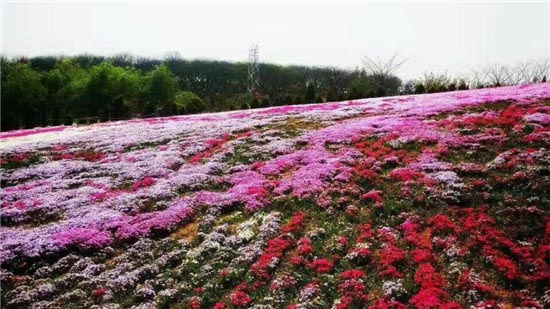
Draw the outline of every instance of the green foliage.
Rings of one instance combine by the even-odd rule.
[[[305,102],[303,103],[315,103],[316,95],[316,91],[315,86],[313,83],[309,83],[309,84],[306,89],[304,100]]]
[[[458,88],[456,89],[461,90],[468,90],[469,88],[470,87],[466,84],[465,80],[461,79],[458,84]]]
[[[162,64],[153,71],[148,73],[145,78],[146,80],[146,84],[145,88],[146,94],[149,104],[147,107],[149,112],[152,112],[159,116],[172,115],[176,113],[176,106],[174,100],[178,90],[178,81],[176,76],[172,72],[167,65]]]
[[[80,97],[84,92],[88,79],[87,72],[69,59],[65,59],[56,64],[55,68],[44,73],[42,81],[47,90],[47,94],[48,110],[46,110],[48,120],[48,124],[59,124],[57,123],[71,124],[74,118],[79,112],[83,115]]]
[[[369,85],[365,77],[364,76],[361,76],[357,77],[351,82],[349,94],[349,99],[359,99],[363,98],[368,97],[369,93]]]
[[[126,119],[128,115],[128,108],[131,108],[135,114],[142,114],[143,106],[137,103],[140,97],[143,86],[143,82],[140,74],[137,70],[130,68],[115,67],[109,62],[104,62],[99,65],[91,68],[88,75],[88,80],[84,81],[86,85],[83,97],[84,106],[83,106],[85,113],[80,116],[93,115],[95,110],[96,115],[101,121],[106,120]]]
[[[48,71],[54,69],[57,65],[60,60],[58,57],[52,56],[39,56],[33,58],[29,60],[29,62],[32,68],[39,71]]]
[[[176,94],[175,98],[175,102],[177,109],[177,114],[191,114],[203,112],[206,108],[206,106],[202,99],[194,93],[186,91],[181,91]]]
[[[34,71],[28,63],[15,63],[11,64],[3,64],[2,69],[2,120],[2,131],[6,128],[10,128],[29,127],[37,125],[42,125],[46,122],[44,116],[41,112],[46,108],[44,106],[46,93],[46,89],[41,83],[42,75],[38,72]]]
[[[374,89],[376,96],[394,95],[398,94],[398,91],[401,86],[402,82],[397,76],[391,75],[388,76],[379,74],[372,74],[367,76],[367,78]]]
[[[425,73],[423,83],[427,93],[430,93],[443,92],[447,91],[447,86],[450,82],[449,79],[446,74]]]
[[[457,88],[456,83],[452,82],[448,84],[447,87],[447,91],[455,91]]]
[[[426,90],[423,84],[421,83],[417,83],[416,85],[415,83],[414,89],[414,93],[417,94],[421,94],[426,93]]]
[[[402,83],[398,77],[394,76],[388,76],[371,74],[369,75],[363,72],[361,72],[356,78],[351,81],[349,96],[349,99],[354,99],[378,97],[398,94]]]

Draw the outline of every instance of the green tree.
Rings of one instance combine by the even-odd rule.
[[[14,63],[11,65],[3,65],[3,69],[2,84],[2,93],[1,97],[2,105],[2,130],[15,129],[21,127],[29,128],[38,125],[45,125],[45,118],[42,111],[46,110],[44,106],[45,100],[46,90],[41,83],[41,74],[31,68],[30,64],[26,63]]]
[[[99,118],[100,121],[104,121],[108,119],[109,109],[108,105],[110,100],[109,95],[109,78],[114,67],[109,62],[102,62],[101,64],[91,68],[89,72],[89,78],[87,82],[85,92],[83,97],[84,103],[84,111],[83,116],[87,115],[91,117]]]
[[[424,76],[423,81],[424,86],[427,93],[432,93],[448,91],[446,85],[450,83],[450,80],[446,73],[440,74],[435,73],[431,72],[430,73],[426,72],[425,72]]]
[[[110,119],[115,118],[125,118],[129,116],[128,112],[133,116],[139,116],[143,115],[144,107],[144,100],[142,99],[143,87],[144,82],[140,72],[133,68],[126,67],[126,68],[120,67],[113,69],[112,74],[110,77],[110,90],[109,115]]]
[[[310,83],[309,83],[306,89],[304,100],[305,102],[303,103],[315,103],[316,99],[316,91],[315,86],[313,82],[312,82]]]
[[[186,91],[181,91],[176,94],[175,99],[175,104],[177,108],[177,114],[191,114],[203,112],[206,108],[206,106],[202,99],[194,93]]]
[[[44,73],[42,82],[47,90],[47,109],[44,111],[47,116],[49,124],[57,125],[60,124],[71,124],[75,116],[83,113],[80,99],[85,90],[85,86],[88,80],[86,71],[78,66],[70,59],[64,59],[56,64],[55,68]]]
[[[366,98],[368,95],[370,89],[369,84],[365,76],[361,74],[351,81],[351,83],[349,89],[348,99],[352,100]]]
[[[417,83],[414,87],[414,93],[417,94],[422,94],[426,93],[426,89],[423,84],[419,82],[420,83]]]
[[[148,112],[153,113],[159,116],[175,114],[176,112],[176,105],[173,103],[178,90],[178,81],[176,77],[168,67],[167,65],[163,64],[148,74],[146,78],[146,95],[149,103],[147,107],[148,108]]]
[[[464,79],[460,79],[460,80],[458,84],[458,88],[456,89],[461,90],[468,90],[469,88]]]
[[[376,86],[376,90],[377,96],[396,95],[399,93],[399,90],[402,85],[401,79],[394,75],[384,76],[369,75],[368,78],[372,79],[372,83]]]
[[[455,81],[451,82],[447,85],[446,90],[449,91],[453,91],[457,90],[457,86],[455,82],[453,82]]]
[[[86,114],[96,116],[102,121],[106,120],[121,119],[128,117],[128,109],[137,114],[142,113],[143,107],[138,100],[142,96],[143,82],[140,73],[135,69],[131,68],[115,67],[109,62],[104,62],[99,65],[91,68],[86,86],[84,97]]]

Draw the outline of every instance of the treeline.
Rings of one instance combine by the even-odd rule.
[[[159,116],[203,112],[206,108],[205,102],[196,95],[181,88],[178,79],[165,64],[159,64],[147,70],[141,70],[134,66],[120,66],[113,62],[90,56],[70,58],[44,58],[20,59],[16,61],[2,61],[2,130],[40,126],[91,122],[124,119],[135,117]]]
[[[72,57],[58,57],[48,56],[12,59],[1,58],[1,131],[39,126],[96,122],[143,117],[162,116],[242,109],[306,103],[317,103],[402,94],[449,91],[470,88],[466,80],[452,80],[443,75],[426,74],[424,78],[404,83],[394,73],[402,63],[395,56],[386,61],[374,61],[368,58],[362,69],[348,70],[332,68],[297,66],[282,66],[263,63],[259,64],[258,84],[252,94],[248,91],[248,64],[203,60],[186,60],[176,56],[167,57],[163,60],[135,57],[126,54],[109,57],[90,55],[80,55]],[[476,87],[490,85],[477,83]]]
[[[72,57],[55,57],[51,56],[13,59],[1,58],[2,74],[1,82],[2,116],[2,130],[64,124],[84,123],[141,117],[163,116],[211,111],[220,111],[292,104],[315,103],[397,94],[402,81],[394,76],[387,80],[360,70],[353,71],[340,69],[299,66],[282,66],[263,63],[259,64],[258,86],[253,94],[248,93],[248,64],[203,60],[185,60],[178,57],[169,57],[163,60],[133,57],[129,55],[106,57],[91,55],[81,55]]]
[[[497,87],[502,86],[516,85],[529,83],[546,82],[550,73],[550,61],[547,57],[518,63],[511,65],[503,65],[495,64],[471,70],[468,78],[453,78],[444,73],[425,72],[421,78],[409,81],[404,84],[401,89],[401,93],[408,94],[415,93],[417,94],[470,89],[475,88]]]

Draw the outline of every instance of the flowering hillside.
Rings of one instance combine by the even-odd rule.
[[[309,105],[279,107],[257,110],[115,122],[79,127],[58,127],[1,133],[1,259],[2,307],[149,308],[383,308],[550,307],[550,83],[533,85]]]

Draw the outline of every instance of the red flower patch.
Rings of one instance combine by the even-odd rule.
[[[150,177],[147,177],[143,179],[136,182],[132,185],[132,190],[135,191],[136,191],[142,188],[148,187],[152,185],[156,182],[154,178]]]
[[[298,253],[299,255],[304,256],[308,255],[313,253],[313,248],[311,242],[312,241],[308,238],[304,237],[305,238],[301,238],[299,242]]]
[[[395,169],[390,173],[390,177],[393,179],[404,182],[412,181],[423,177],[423,174],[420,172],[403,168],[397,168],[399,169]]]
[[[296,232],[302,229],[305,221],[306,216],[306,212],[298,212],[298,213],[294,215],[291,219],[289,223],[282,227],[282,231],[283,233]]]
[[[510,260],[505,258],[497,257],[495,257],[493,262],[496,268],[503,273],[506,277],[507,278],[511,280],[517,278],[519,275],[517,266]]]
[[[378,203],[383,201],[382,196],[381,198],[382,191],[376,190],[372,190],[362,195],[361,198],[365,200],[371,200]]]
[[[252,298],[246,293],[242,291],[238,290],[231,296],[231,301],[233,305],[238,307],[242,307],[246,306],[252,302]]]
[[[342,295],[341,299],[341,303],[336,306],[339,309],[349,308],[351,306],[363,307],[369,299],[368,295],[364,292],[366,287],[362,279],[365,277],[365,273],[363,271],[355,269],[343,271],[339,278],[344,281],[338,285],[338,292]]]
[[[94,289],[93,295],[96,297],[100,297],[106,294],[107,290],[104,288],[99,288],[95,290]]]
[[[213,306],[213,309],[223,309],[227,308],[227,305],[225,303],[219,302],[217,303]]]
[[[310,267],[314,269],[319,274],[323,274],[332,272],[334,266],[333,262],[327,259],[317,259],[311,263]]]
[[[439,231],[443,232],[448,231],[455,231],[456,229],[456,225],[446,216],[442,214],[438,214],[428,219],[428,224],[429,224],[433,227],[434,231]]]

